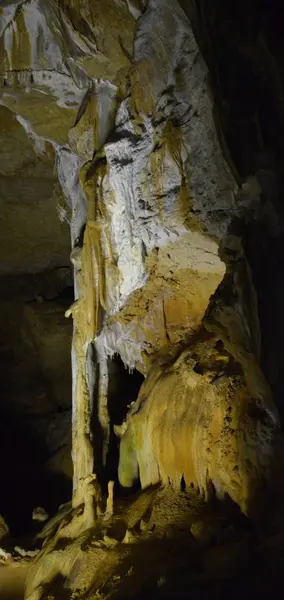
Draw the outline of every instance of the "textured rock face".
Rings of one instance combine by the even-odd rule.
[[[258,299],[258,309],[261,323],[262,345],[260,356],[262,367],[272,387],[274,396],[283,419],[282,396],[283,382],[282,355],[283,323],[280,297],[283,293],[281,284],[283,235],[283,173],[284,81],[282,61],[283,49],[283,8],[280,2],[259,2],[240,0],[235,10],[224,0],[211,3],[206,0],[179,0],[190,19],[202,53],[209,68],[214,100],[214,112],[216,125],[225,155],[238,181],[242,182],[245,177],[255,174],[261,187],[261,202],[256,203],[239,230],[244,239],[247,258],[251,268]]]
[[[19,114],[15,114],[3,106],[0,106],[0,187],[1,193],[0,240],[0,276],[24,273],[35,273],[60,266],[69,266],[69,236],[67,224],[59,222],[56,198],[53,193],[54,181],[53,165],[54,161],[54,150],[52,144],[38,141],[30,134],[28,124]]]
[[[74,123],[77,109],[90,83],[94,80],[102,77],[111,81],[119,79],[119,71],[125,69],[129,64],[128,54],[131,54],[135,23],[135,19],[125,3],[121,2],[65,2],[59,4],[53,0],[46,2],[36,0],[31,2],[10,2],[1,9],[1,74],[5,87],[3,100],[13,111],[21,114],[32,126],[34,132],[44,138],[49,138],[60,144],[65,143],[70,129]],[[16,84],[18,88],[16,94],[10,91]],[[123,46],[120,40],[123,28]],[[108,27],[111,20],[112,26]]]
[[[181,386],[185,413],[201,405],[204,421],[212,421],[212,428],[201,428],[199,417],[194,421],[196,462],[188,467],[186,479],[204,489],[207,475],[246,509],[252,487],[260,474],[265,475],[269,465],[264,456],[267,448],[270,456],[274,428],[278,427],[278,418],[266,383],[258,363],[261,352],[257,307],[251,276],[241,244],[235,237],[228,237],[236,222],[248,214],[256,214],[261,190],[258,179],[251,177],[239,187],[221,150],[212,113],[212,101],[208,85],[208,74],[190,24],[177,1],[152,0],[148,2],[84,1],[61,2],[33,0],[21,3],[6,2],[1,13],[1,103],[14,124],[11,111],[25,130],[38,155],[47,154],[55,162],[58,184],[56,188],[60,217],[70,224],[75,283],[75,301],[65,315],[74,317],[72,356],[73,388],[73,440],[74,488],[80,487],[93,470],[92,412],[97,415],[104,440],[102,463],[106,460],[111,425],[108,410],[108,357],[118,354],[129,369],[138,368],[146,377],[160,355],[174,359],[185,346],[190,346],[205,323],[223,343],[228,354],[240,365],[241,375],[236,380],[241,389],[231,413],[239,434],[224,433],[224,446],[230,446],[229,456],[218,455],[218,438],[227,418],[233,375],[225,373],[218,383],[208,383],[206,375],[195,373],[194,366],[181,368],[182,377],[189,380]],[[214,460],[204,455],[203,440],[213,439]],[[163,464],[163,480],[167,473],[167,457],[157,458],[157,448],[152,446],[157,465]],[[252,443],[251,458],[241,454],[247,436]],[[186,407],[188,387],[200,390]],[[260,416],[251,417],[251,404],[256,406],[261,403]],[[227,480],[224,465],[231,469],[238,468]],[[252,460],[250,483],[245,460]],[[214,403],[218,405],[219,422],[215,424]],[[178,481],[185,473],[181,466],[174,478]],[[206,348],[202,345],[198,350],[201,361]],[[187,454],[183,446],[179,453],[184,461]],[[263,415],[269,415],[268,424],[262,425]],[[161,396],[154,386],[150,394]],[[222,362],[217,352],[216,365]]]
[[[262,395],[257,398],[252,395],[242,369],[222,347],[218,338],[204,334],[203,338],[193,344],[171,366],[160,365],[152,370],[142,387],[136,403],[132,407],[124,426],[120,445],[119,480],[123,486],[131,487],[139,477],[143,488],[162,482],[165,486],[169,483],[179,491],[183,481],[185,486],[197,489],[208,498],[213,486],[219,499],[226,493],[248,514],[260,503],[262,479],[270,476],[278,436],[276,415],[269,412],[269,390],[262,389]]]

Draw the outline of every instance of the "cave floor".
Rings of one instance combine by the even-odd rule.
[[[24,587],[27,575],[29,568],[29,564],[24,561],[19,562],[21,563],[16,563],[16,565],[0,565],[0,596],[1,600],[23,600],[24,596]]]
[[[210,599],[249,597],[265,598],[272,594],[277,597],[284,585],[284,516],[274,516],[261,530],[244,517],[232,503],[213,501],[205,505],[197,495],[155,489],[115,503],[114,516],[108,520],[99,519],[95,527],[73,537],[67,533],[69,525],[74,521],[74,513],[67,510],[61,518],[50,522],[43,529],[44,546],[35,559],[18,558],[17,562],[0,566],[0,600],[77,600],[130,599],[141,600],[145,598]],[[24,587],[26,576],[28,581],[24,597]]]

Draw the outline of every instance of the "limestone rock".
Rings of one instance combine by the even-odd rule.
[[[32,517],[34,521],[44,522],[48,520],[49,516],[48,515],[43,507],[36,507],[33,511]]]
[[[213,484],[217,495],[221,500],[226,493],[238,504],[244,513],[252,514],[256,507],[260,506],[259,497],[262,492],[262,481],[270,481],[277,459],[277,444],[281,438],[279,424],[270,413],[270,399],[264,386],[260,397],[253,396],[240,363],[236,363],[228,353],[221,349],[217,337],[204,337],[182,353],[173,364],[155,366],[142,387],[137,401],[131,409],[126,422],[127,427],[120,440],[119,480],[122,486],[130,487],[139,476],[143,489],[160,481],[165,485],[170,484],[176,489],[180,489],[183,480],[186,487],[192,486],[208,499]]]
[[[60,219],[70,225],[75,284],[75,300],[65,314],[73,317],[74,331],[72,344],[74,499],[81,484],[91,476],[94,462],[91,421],[94,397],[102,437],[101,462],[104,469],[110,437],[110,419],[108,411],[108,358],[118,353],[125,365],[148,376],[128,419],[129,428],[121,440],[121,479],[128,484],[140,470],[142,485],[170,479],[177,487],[183,478],[207,494],[209,477],[219,496],[226,492],[247,512],[259,487],[259,479],[268,477],[279,427],[278,415],[260,366],[261,340],[255,293],[248,261],[238,236],[229,236],[239,220],[262,212],[262,194],[268,179],[259,168],[256,177],[241,181],[228,152],[221,151],[222,136],[213,117],[213,102],[208,80],[208,72],[193,32],[196,23],[188,21],[177,0],[150,0],[146,2],[106,0],[69,0],[64,2],[33,0],[29,2],[6,2],[1,10],[0,50],[2,91],[1,104],[16,139],[28,149],[29,164],[25,166],[17,153],[16,168],[46,174],[49,200],[51,173],[54,163],[58,181],[50,206],[58,201]],[[55,396],[61,396],[61,382],[56,365],[48,363],[46,348],[58,340],[42,328],[38,354],[50,374],[56,375]],[[58,245],[49,259],[34,261],[33,270],[57,264],[63,246]],[[22,229],[20,223],[4,229],[3,246]],[[14,176],[9,164],[15,145],[10,146],[3,161],[3,175]],[[6,210],[8,224],[17,187],[10,186]],[[27,244],[30,219],[19,244],[32,255],[33,244]],[[27,270],[22,258],[13,255],[11,263],[19,261],[18,269]],[[141,439],[141,427],[149,444],[146,452]],[[44,215],[47,204],[33,203]],[[42,298],[39,294],[36,313],[41,313]],[[54,229],[61,238],[62,228],[59,221]],[[30,189],[30,181],[25,186],[25,199]],[[203,334],[204,325],[213,335]],[[269,56],[259,41],[263,56]],[[192,435],[189,449],[188,430]]]
[[[71,226],[73,240],[80,234],[85,204],[67,176],[65,156],[77,177],[83,160],[92,159],[93,153],[103,146],[106,159],[106,173],[97,180],[103,196],[99,219],[100,224],[101,266],[106,284],[104,310],[108,314],[98,343],[109,355],[118,351],[129,368],[138,365],[145,373],[149,367],[151,354],[184,342],[199,326],[211,296],[224,276],[224,266],[218,256],[218,241],[210,235],[220,237],[237,211],[234,196],[237,189],[220,151],[213,121],[211,101],[207,89],[206,70],[188,22],[178,4],[162,0],[149,2],[146,10],[130,2],[124,7],[110,0],[107,5],[86,3],[67,3],[60,8],[51,0],[44,6],[36,0],[13,11],[12,4],[4,8],[5,31],[2,38],[4,58],[2,103],[21,116],[35,139],[52,140],[57,157],[58,178],[72,213]],[[45,57],[46,65],[41,65],[41,50],[33,42],[40,27],[46,48]],[[29,44],[29,53],[24,55],[32,76],[27,84],[22,45]],[[111,15],[111,27],[102,43],[101,28]],[[89,184],[95,185],[96,156],[88,176]],[[15,69],[20,74],[11,94],[9,90]],[[73,154],[66,155],[67,129]],[[72,107],[70,101],[79,108],[71,126]],[[39,112],[45,102],[45,120],[42,124]],[[157,35],[160,39],[161,53],[156,48]],[[68,52],[72,48],[73,64]],[[46,118],[48,109],[53,119]]]
[[[120,82],[120,72],[127,70],[131,54],[135,27],[135,18],[125,4],[111,1],[96,3],[69,2],[59,6],[54,0],[47,1],[34,0],[31,2],[19,4],[11,1],[1,9],[1,63],[0,76],[4,87],[4,103],[31,123],[36,134],[61,144],[67,141],[69,131],[75,122],[76,112],[89,86],[94,79],[103,79]],[[109,20],[113,23],[110,29]]]
[[[61,266],[68,266],[69,235],[67,223],[59,223],[56,199],[53,194],[54,178],[53,170],[54,154],[52,146],[46,142],[39,143],[38,148],[34,146],[35,141],[23,125],[20,115],[16,115],[4,107],[0,105],[0,178],[1,200],[0,235],[0,275],[35,273]]]

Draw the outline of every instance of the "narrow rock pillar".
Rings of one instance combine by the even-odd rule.
[[[73,405],[72,442],[72,453],[74,473],[73,478],[73,505],[86,504],[88,493],[86,487],[86,481],[89,487],[93,485],[93,479],[94,453],[92,439],[91,420],[95,374],[91,353],[92,344],[100,330],[101,320],[100,287],[104,279],[103,266],[101,258],[100,231],[100,226],[97,219],[95,186],[88,185],[85,189],[86,171],[88,165],[84,165],[80,173],[81,184],[84,189],[88,204],[87,213],[87,220],[84,233],[82,248],[73,249],[76,255],[74,262],[77,294],[78,298],[66,313],[66,317],[73,316],[74,326],[72,348]]]

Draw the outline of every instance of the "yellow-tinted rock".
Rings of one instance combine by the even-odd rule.
[[[224,273],[225,267],[217,255],[217,245],[201,234],[195,233],[190,233],[182,235],[178,242],[167,245],[148,257],[149,275],[144,287],[134,292],[129,298],[122,309],[107,322],[110,330],[114,323],[119,323],[123,332],[127,332],[127,337],[129,341],[141,346],[143,359],[139,365],[143,372],[147,371],[152,360],[151,355],[163,351],[163,353],[170,352],[175,345],[184,344],[200,328],[209,300],[222,280]]]
[[[252,513],[259,501],[259,496],[262,492],[262,480],[269,481],[276,462],[275,443],[279,437],[279,429],[270,416],[270,398],[264,385],[261,398],[252,396],[241,366],[234,362],[228,353],[220,348],[218,340],[214,337],[205,335],[182,353],[176,361],[167,365],[157,362],[142,386],[137,401],[132,407],[126,422],[126,430],[121,439],[120,446],[119,477],[121,484],[127,487],[132,486],[138,474],[143,488],[161,481],[165,486],[169,483],[178,490],[183,479],[186,486],[193,486],[208,498],[213,486],[218,497],[222,499],[226,493],[239,505],[244,513]]]

